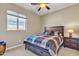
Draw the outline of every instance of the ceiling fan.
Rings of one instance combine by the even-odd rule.
[[[48,3],[31,3],[31,5],[38,5],[39,6],[38,11],[39,11],[43,8],[47,8],[45,9],[50,10],[50,6],[49,8]]]

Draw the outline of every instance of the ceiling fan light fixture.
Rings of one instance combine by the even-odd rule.
[[[46,8],[47,4],[41,3],[40,6],[42,8]]]

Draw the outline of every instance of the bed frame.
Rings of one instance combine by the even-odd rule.
[[[28,42],[24,41],[25,47],[25,51],[27,49],[40,56],[51,56],[48,50],[41,47],[35,45]],[[50,27],[52,31],[57,31],[61,32],[63,37],[64,37],[64,26],[52,26],[54,27]],[[45,30],[46,32],[46,27]],[[59,49],[58,50],[59,52]]]

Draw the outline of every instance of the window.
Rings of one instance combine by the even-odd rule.
[[[26,19],[20,18],[18,20],[18,26],[19,24],[18,29],[21,30],[25,30],[25,25]]]
[[[26,16],[19,14],[15,12],[9,11],[7,11],[7,30],[26,30],[26,20],[27,20]]]

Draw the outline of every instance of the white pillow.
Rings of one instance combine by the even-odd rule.
[[[55,31],[54,34],[54,35],[58,35],[59,31]]]

